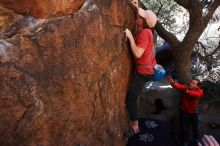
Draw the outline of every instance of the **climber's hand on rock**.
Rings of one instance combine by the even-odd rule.
[[[138,0],[132,0],[130,3],[138,9],[139,7]]]
[[[133,38],[131,31],[128,29],[125,30],[126,37],[130,39],[132,36]]]

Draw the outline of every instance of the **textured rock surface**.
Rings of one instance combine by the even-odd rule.
[[[0,0],[0,5],[1,5],[9,9],[11,9],[18,13],[25,15],[31,15],[37,18],[49,18],[53,17],[62,16],[78,11],[82,4],[83,4],[84,0],[10,0],[4,1],[6,0]]]
[[[156,81],[148,82],[145,86],[144,91],[143,89],[143,94],[141,95],[139,103],[140,109],[141,112],[148,116],[151,116],[156,110],[155,104],[155,100],[158,99],[162,100],[162,101],[164,105],[167,109],[162,113],[165,119],[166,118],[168,120],[173,117],[178,113],[180,99],[179,94],[179,92],[171,87],[166,81],[165,79],[161,81]]]
[[[1,6],[0,7],[0,31],[2,31],[15,22],[23,18],[21,15],[16,14],[11,10],[9,10]]]
[[[159,82],[157,81],[147,83],[139,100],[139,108],[140,112],[144,114],[142,116],[169,122],[170,123],[170,127],[169,127],[173,134],[173,135],[177,142],[179,139],[179,132],[180,134],[179,127],[179,112],[180,98],[179,94],[180,92],[175,89],[173,89],[165,79]],[[163,103],[166,108],[164,111],[163,109],[159,114],[156,109],[155,102],[159,98]]]
[[[124,27],[132,28],[134,14],[127,1],[128,0],[94,0],[93,3],[89,1],[85,2],[81,10],[73,15],[63,17],[44,20],[39,20],[32,17],[25,17],[9,27],[1,34],[0,47],[0,145],[18,145],[27,146],[42,145],[53,146],[57,145],[104,146],[102,145],[111,146],[124,145],[121,135],[127,125],[127,119],[124,102],[126,94],[131,67],[129,50],[124,39]]]

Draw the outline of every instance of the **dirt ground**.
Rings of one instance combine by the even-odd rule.
[[[150,91],[144,93],[141,97],[139,101],[139,105],[140,109],[139,109],[144,116],[144,117],[148,117],[169,121],[170,119],[171,127],[171,128],[174,134],[176,141],[179,141],[179,129],[178,106],[178,101],[174,100],[179,99],[179,95],[175,90],[171,88],[161,89],[157,88],[159,89],[152,89],[151,93]],[[220,144],[220,97],[218,98],[212,99],[206,95],[200,102],[199,106],[200,116],[200,124],[199,126],[200,136],[201,139],[204,134],[210,135],[213,135]],[[160,98],[164,103],[167,108],[167,109],[156,116],[151,114],[155,112],[155,107],[154,102],[156,98]],[[160,82],[160,84],[155,86],[157,87],[162,86],[166,87],[167,85],[166,83]],[[214,123],[218,127],[209,127],[210,123]],[[174,116],[177,115],[177,119],[176,116]]]
[[[220,125],[220,100],[213,100],[211,101],[204,101],[204,103],[202,105],[200,117],[200,135],[202,136],[204,134],[213,135],[219,143],[220,141],[220,127],[218,126],[214,127],[215,125],[211,127],[210,124],[210,123],[214,123]]]

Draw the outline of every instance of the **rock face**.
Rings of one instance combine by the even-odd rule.
[[[156,108],[155,101],[158,99],[160,99],[165,107],[166,109],[163,110],[161,114],[162,115],[163,115],[166,120],[169,120],[173,117],[178,113],[180,98],[179,92],[175,89],[173,89],[171,85],[164,80],[159,81],[155,81],[149,82],[145,85],[145,88],[144,88],[139,101],[139,105],[141,113],[144,113],[144,115],[151,116],[156,112]]]
[[[25,17],[13,24],[1,33],[0,50],[0,145],[15,146],[19,145],[26,146],[44,145],[45,146],[65,145],[82,146],[111,146],[124,145],[121,135],[127,124],[127,117],[124,102],[126,94],[131,67],[130,55],[124,36],[124,32],[125,27],[132,28],[134,23],[134,14],[127,0],[93,0],[93,2],[86,1],[80,11],[68,16],[44,20],[39,20],[32,17]]]
[[[62,16],[75,12],[80,8],[84,1],[84,0],[42,0],[11,0],[7,1],[3,0],[0,0],[0,5],[1,5],[9,9],[11,9],[18,13],[25,15],[31,15],[37,18],[49,18],[53,17]]]
[[[140,96],[139,103],[139,109],[142,114],[143,117],[151,118],[154,119],[168,122],[169,124],[170,122],[169,127],[176,141],[179,141],[179,135],[180,131],[179,126],[179,114],[180,96],[180,92],[175,89],[174,90],[168,82],[164,79],[165,80],[148,82],[143,90],[143,94]],[[158,102],[159,99],[162,102]]]
[[[0,7],[0,31],[2,31],[7,27],[13,23],[17,22],[18,21],[22,18],[24,17],[21,16],[16,14],[11,10],[9,10],[1,6]]]

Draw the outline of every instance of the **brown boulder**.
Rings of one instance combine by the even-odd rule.
[[[161,100],[165,108],[166,109],[162,110],[160,114],[163,115],[163,119],[168,120],[172,119],[178,112],[179,108],[179,104],[180,100],[179,93],[176,89],[173,89],[171,85],[164,79],[160,81],[156,81],[148,82],[143,90],[143,92],[140,97],[139,104],[139,108],[140,112],[147,116],[152,116],[157,115],[156,102],[158,99]]]
[[[48,18],[62,16],[68,15],[79,10],[84,1],[85,0],[11,0],[7,1],[3,0],[0,0],[0,5],[13,10],[17,13],[24,15],[29,15],[33,16],[37,18]]]
[[[5,8],[0,6],[0,31],[2,31],[7,27],[19,20],[23,18],[23,17],[15,13],[11,10],[9,10]]]
[[[111,146],[124,145],[125,140],[122,140],[122,134],[127,125],[127,118],[124,101],[125,99],[131,67],[130,55],[124,36],[124,32],[125,27],[132,28],[134,23],[134,14],[127,0],[94,0],[94,3],[89,1],[85,2],[81,10],[72,15],[63,17],[46,20],[38,20],[30,17],[24,18],[14,25],[8,28],[2,35],[3,40],[0,40],[0,141],[0,145],[27,146],[41,145],[50,146],[58,145],[89,146]]]

